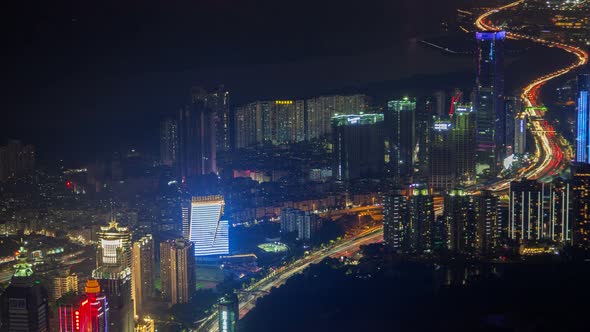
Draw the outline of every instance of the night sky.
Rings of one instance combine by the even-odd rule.
[[[418,73],[449,72],[465,68],[465,59],[451,60],[449,65],[442,66],[422,57],[431,50],[416,52],[413,48],[423,48],[413,38],[436,32],[443,17],[453,17],[455,8],[473,1],[461,0],[432,1],[428,0],[351,1],[315,0],[286,1],[274,0],[112,1],[67,1],[20,2],[2,10],[1,25],[2,35],[0,105],[0,139],[17,138],[38,145],[39,154],[47,158],[85,159],[97,152],[113,151],[133,146],[150,149],[157,143],[157,123],[162,115],[173,112],[186,102],[190,85],[212,86],[224,82],[233,94],[233,105],[261,98],[309,96],[376,81],[408,77]]]

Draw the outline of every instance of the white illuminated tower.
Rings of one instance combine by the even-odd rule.
[[[221,220],[223,213],[225,203],[223,197],[218,195],[208,196],[193,197],[191,204],[189,232],[188,236],[190,241],[195,244],[195,256],[209,256],[224,255],[229,253],[229,225],[227,220]]]

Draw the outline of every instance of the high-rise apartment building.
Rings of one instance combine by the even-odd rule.
[[[232,147],[232,141],[231,118],[229,99],[230,101],[230,94],[223,84],[214,89],[214,90],[207,94],[207,105],[213,111],[214,118],[216,150],[219,151],[229,151]]]
[[[160,242],[160,259],[162,292],[162,296],[173,305],[179,303],[188,303],[192,294],[195,290],[195,247],[192,243],[184,239],[179,239],[172,241]]]
[[[573,169],[572,185],[573,213],[572,219],[573,223],[573,234],[572,238],[574,246],[581,248],[590,249],[590,164],[577,164]]]
[[[131,272],[132,284],[132,295],[134,307],[134,317],[145,315],[144,306],[150,296],[152,296],[154,289],[155,264],[154,243],[152,235],[148,234],[137,241],[133,242],[132,253],[132,268]]]
[[[79,283],[78,275],[74,273],[68,273],[65,271],[51,279],[51,283],[49,287],[49,293],[52,299],[56,300],[60,298],[67,293],[78,293],[78,281]]]
[[[457,253],[465,255],[475,255],[476,251],[476,213],[474,204],[472,197],[468,195],[461,189],[453,189],[448,192],[444,199],[444,217],[449,230],[449,248],[453,253]]]
[[[482,255],[486,255],[491,253],[500,246],[502,238],[503,228],[499,214],[498,198],[489,191],[483,191],[481,194],[474,197],[477,215],[476,238],[476,246],[478,254]]]
[[[178,123],[176,119],[168,118],[161,121],[160,126],[160,163],[171,167],[175,165],[178,159],[179,146],[178,145]]]
[[[339,95],[321,96],[305,100],[306,110],[306,134],[307,139],[313,139],[322,137],[331,133],[331,118],[336,115],[364,114],[369,112],[369,101],[367,96],[362,94],[357,94],[353,95]]]
[[[411,177],[413,173],[414,155],[416,144],[416,129],[415,125],[416,101],[408,98],[398,100],[392,100],[387,102],[387,109],[385,113],[385,130],[388,140],[389,152],[389,172],[396,178],[407,178]]]
[[[578,76],[578,89],[577,132],[576,139],[577,143],[576,150],[576,161],[579,163],[590,163],[590,84],[590,74],[585,73]]]
[[[210,196],[205,196],[193,197],[191,203],[191,207],[188,220],[189,221],[188,232],[188,240],[194,244],[194,251],[196,256],[214,256],[225,255],[229,253],[229,225],[227,220],[222,220],[225,204],[223,196],[215,195]],[[188,227],[183,226],[183,229]]]
[[[402,242],[402,248],[408,248],[404,251],[419,253],[429,252],[433,250],[434,240],[434,227],[435,219],[433,198],[428,189],[416,187],[410,190],[410,195],[408,201],[408,209],[409,217],[404,228],[408,230],[408,235],[404,236],[408,241],[406,245]]]
[[[383,236],[385,245],[395,250],[403,250],[402,245],[407,239],[407,220],[409,220],[408,209],[408,204],[406,196],[402,193],[400,189],[394,189],[383,195],[383,212],[384,216],[383,225]]]
[[[501,162],[505,155],[505,134],[506,120],[504,104],[504,81],[503,68],[505,31],[476,32],[476,38],[478,47],[477,56],[476,101],[475,107],[477,131],[476,138],[477,175],[492,175],[499,171]]]
[[[336,116],[332,118],[332,134],[333,154],[332,173],[338,181],[348,181],[361,178],[373,177],[378,176],[383,173],[384,167],[384,147],[383,114],[360,114],[358,115],[346,115]]]

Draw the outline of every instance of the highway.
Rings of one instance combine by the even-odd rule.
[[[301,272],[311,264],[316,264],[328,257],[333,257],[348,256],[359,251],[360,246],[363,245],[382,241],[383,237],[382,227],[371,228],[352,238],[343,240],[330,248],[320,250],[310,253],[303,258],[284,267],[279,268],[268,276],[252,285],[246,289],[246,294],[241,296],[240,301],[240,318],[244,317],[255,305],[257,299],[271,291],[273,287],[278,287],[284,283],[293,276]],[[215,313],[204,320],[202,327],[197,331],[208,331],[215,332],[219,331],[218,325],[217,314]]]
[[[511,180],[523,178],[542,180],[559,175],[566,167],[573,156],[569,144],[556,133],[552,125],[550,125],[544,117],[544,111],[540,109],[541,104],[538,99],[540,88],[549,81],[566,74],[588,63],[588,53],[579,47],[507,31],[507,37],[513,39],[529,40],[550,47],[557,47],[574,55],[577,59],[568,66],[559,70],[544,75],[534,80],[522,89],[521,97],[525,105],[531,131],[535,142],[536,152],[531,163],[517,172],[513,178],[500,180],[489,186],[490,190],[498,192],[508,191]],[[490,21],[490,16],[503,10],[509,9],[524,3],[524,0],[520,0],[491,10],[484,13],[476,19],[475,24],[478,29],[486,31],[501,30]]]
[[[573,46],[507,31],[507,37],[514,39],[525,39],[551,47],[557,47],[576,56],[576,61],[564,68],[544,75],[534,80],[522,89],[521,97],[525,105],[531,131],[535,140],[536,152],[530,164],[518,171],[513,178],[499,180],[490,185],[488,189],[498,192],[503,192],[509,189],[510,181],[521,178],[542,179],[558,175],[568,164],[572,157],[569,147],[566,141],[555,134],[553,127],[544,118],[544,111],[539,108],[541,105],[538,99],[539,90],[546,82],[566,74],[588,63],[588,54],[580,48]],[[240,302],[240,317],[246,315],[255,305],[257,299],[270,291],[274,287],[278,287],[291,277],[302,271],[311,264],[317,263],[327,257],[347,256],[358,252],[360,245],[381,241],[383,234],[381,229],[373,229],[350,239],[345,240],[329,249],[313,252],[300,260],[277,270],[267,277],[259,281],[247,289],[248,294],[242,296]],[[478,30],[501,30],[490,21],[490,16],[503,10],[509,9],[522,4],[525,0],[521,0],[487,11],[477,18],[475,24]],[[218,331],[217,314],[215,313],[205,319],[200,331]]]

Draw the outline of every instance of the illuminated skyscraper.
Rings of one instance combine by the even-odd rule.
[[[475,136],[476,132],[475,121],[475,113],[471,104],[461,105],[456,104],[452,117],[452,128],[453,160],[455,172],[458,180],[463,183],[470,184],[475,181]]]
[[[404,251],[419,253],[419,254],[433,250],[434,240],[434,225],[435,221],[433,197],[430,193],[428,189],[416,187],[411,189],[408,204],[409,217],[406,222],[403,228],[408,230],[407,242],[402,241],[402,248],[405,248]]]
[[[476,135],[477,163],[477,174],[495,174],[499,169],[500,164],[505,154],[505,133],[506,120],[504,104],[504,85],[503,64],[504,42],[506,35],[505,31],[487,31],[476,33],[478,47],[477,56],[476,103],[475,107],[477,131]]]
[[[590,74],[585,73],[578,76],[578,102],[577,125],[577,134],[576,161],[580,163],[590,163],[590,91]]]
[[[471,196],[467,195],[462,189],[454,189],[449,191],[444,200],[444,216],[449,229],[449,247],[452,252],[467,255],[474,255],[476,251],[476,215],[475,210]]]
[[[430,142],[432,138],[431,133],[435,119],[436,100],[432,97],[423,97],[417,100],[415,121],[416,125],[416,148],[417,152],[414,167],[417,172],[417,178],[418,182],[426,182],[428,179],[428,175],[430,167]]]
[[[1,331],[12,332],[26,332],[30,331],[43,332],[49,331],[49,319],[48,296],[47,291],[34,276],[31,266],[23,261],[17,264],[15,271],[9,286],[5,289],[0,298],[0,311],[1,309],[0,321],[2,324]]]
[[[383,212],[384,216],[383,223],[383,236],[385,245],[395,250],[401,250],[405,239],[407,238],[407,224],[405,224],[409,218],[408,211],[408,205],[406,196],[402,194],[400,189],[395,189],[383,195]]]
[[[214,116],[215,133],[216,137],[216,147],[217,151],[228,151],[232,146],[232,141],[231,118],[229,102],[229,92],[224,85],[221,85],[207,95],[207,103],[213,112]]]
[[[151,234],[148,235],[133,243],[132,254],[132,295],[134,306],[134,316],[144,316],[144,305],[148,299],[153,294],[154,286],[154,278],[155,274],[154,259],[154,242]]]
[[[72,292],[78,294],[78,275],[73,273],[68,273],[68,271],[62,271],[60,274],[52,278],[50,287],[49,287],[51,299],[55,300],[61,298],[64,294]]]
[[[194,245],[189,241],[182,239],[178,239],[174,241],[160,242],[160,249],[161,278],[162,288],[162,296],[172,304],[183,303],[188,303],[192,294],[195,290],[195,260]]]
[[[387,102],[387,109],[385,113],[385,131],[388,138],[389,146],[389,170],[395,178],[409,178],[413,173],[414,154],[416,145],[415,118],[416,108],[416,101],[408,98],[400,100],[392,100]]]
[[[220,332],[234,332],[238,331],[239,309],[239,298],[234,294],[230,294],[232,295],[227,295],[219,300],[218,305],[219,329]]]
[[[476,243],[477,251],[480,255],[484,255],[492,253],[494,249],[500,245],[502,229],[501,219],[498,212],[498,198],[488,191],[484,191],[479,195],[474,197],[477,214]]]
[[[110,313],[107,298],[101,292],[100,286],[97,280],[91,279],[86,282],[85,295],[78,297],[69,299],[66,301],[58,303],[59,329],[60,332],[105,332],[109,331]]]
[[[332,132],[333,154],[332,173],[338,181],[348,181],[356,179],[379,176],[383,173],[384,165],[384,149],[383,114],[363,114],[361,115],[348,115],[336,116],[332,118]]]
[[[523,104],[521,98],[516,96],[506,96],[504,106],[505,104],[505,128],[504,132],[505,138],[505,157],[509,156],[515,153],[515,140],[516,134],[515,130],[519,128],[514,126],[514,122],[518,115],[522,113],[523,109]]]
[[[590,249],[590,164],[580,164],[573,168],[573,174],[572,182],[573,210],[573,245],[587,250]]]
[[[98,239],[97,258],[97,267],[93,272],[93,276],[98,282],[102,291],[109,300],[110,310],[110,316],[109,321],[111,326],[114,330],[125,331],[132,331],[134,324],[131,283],[131,264],[132,266],[131,233],[127,227],[122,227],[115,221],[111,221],[108,226],[102,227],[97,234]]]
[[[177,161],[178,157],[178,124],[176,120],[168,118],[163,120],[160,124],[160,163],[171,167],[175,165]]]
[[[179,166],[181,179],[185,181],[192,179],[198,176],[213,173],[217,171],[216,162],[216,143],[215,122],[216,116],[209,103],[211,97],[206,91],[201,88],[194,88],[191,90],[192,100],[190,105],[180,110],[178,122],[179,144]]]
[[[520,156],[524,155],[526,152],[526,135],[527,119],[526,115],[522,114],[515,118],[514,127],[515,127],[514,134],[514,154]]]
[[[509,215],[508,234],[511,239],[523,241],[527,239],[541,239],[543,212],[543,189],[542,184],[534,180],[529,180],[523,179],[521,182],[513,181],[510,185],[510,198]]]
[[[224,210],[225,203],[223,197],[218,195],[212,196],[192,197],[191,208],[189,218],[189,231],[188,238],[195,246],[195,256],[214,256],[225,255],[229,253],[229,225],[227,220],[221,220]]]
[[[430,188],[437,192],[443,193],[449,190],[454,186],[456,170],[454,165],[455,159],[452,138],[452,126],[450,122],[438,120],[434,123],[430,145],[430,173],[429,182]]]

